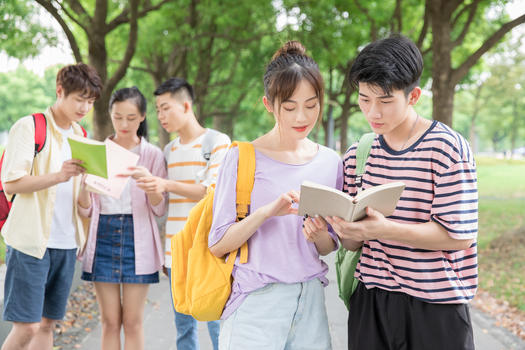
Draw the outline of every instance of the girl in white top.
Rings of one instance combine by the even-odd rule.
[[[115,90],[110,100],[110,114],[115,133],[111,138],[116,143],[140,156],[137,167],[130,169],[131,176],[120,198],[116,199],[107,195],[91,194],[84,190],[79,200],[81,216],[91,217],[91,226],[87,245],[83,258],[83,268],[82,279],[94,282],[102,320],[102,330],[101,349],[120,349],[120,332],[124,328],[125,349],[144,349],[143,314],[149,283],[159,283],[159,270],[163,263],[163,252],[155,217],[160,217],[165,213],[166,201],[163,195],[151,192],[149,186],[144,180],[152,175],[166,178],[166,169],[162,150],[146,142],[146,100],[136,87]]]

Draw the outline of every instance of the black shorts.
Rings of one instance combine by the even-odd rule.
[[[379,288],[367,289],[361,282],[350,300],[350,309],[348,323],[348,349],[387,350],[469,350],[474,349],[473,333],[468,304],[434,304],[421,301],[404,293],[387,291]]]

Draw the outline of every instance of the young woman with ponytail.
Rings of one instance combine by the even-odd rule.
[[[149,283],[159,283],[159,271],[163,264],[164,254],[155,217],[163,216],[166,209],[166,201],[163,195],[154,193],[146,182],[151,175],[166,178],[166,167],[162,151],[146,141],[147,134],[146,113],[146,100],[137,87],[116,90],[111,97],[109,105],[111,119],[115,133],[110,139],[125,148],[139,155],[138,165],[130,170],[130,178],[120,198],[116,199],[108,196],[83,191],[79,199],[80,215],[91,218],[88,241],[83,257],[83,270],[81,279],[94,282],[102,320],[102,330],[101,349],[121,349],[120,340],[121,327],[124,331],[125,349],[144,349],[143,314]]]
[[[235,205],[238,150],[233,147],[227,154],[219,172],[215,195],[213,224],[209,236],[209,245],[213,254],[223,257],[247,241],[249,246],[248,263],[242,264],[236,263],[233,272],[232,292],[223,312],[219,340],[219,349],[331,349],[331,344],[323,288],[328,282],[325,276],[329,267],[318,257],[327,254],[337,248],[337,239],[321,218],[303,218],[296,215],[301,182],[307,180],[342,189],[342,161],[334,151],[306,138],[321,117],[323,105],[323,81],[317,65],[314,60],[305,54],[305,49],[298,41],[290,41],[277,51],[268,65],[264,77],[265,92],[262,101],[268,111],[275,116],[275,124],[272,130],[252,142],[256,152],[256,169],[249,216],[237,223]]]

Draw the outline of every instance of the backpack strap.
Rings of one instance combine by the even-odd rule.
[[[47,136],[47,120],[43,113],[39,113],[32,114],[35,128],[35,150],[34,154],[35,156],[42,150],[45,145]],[[79,124],[82,131],[84,137],[87,137],[87,131]]]
[[[83,136],[86,137],[87,137],[87,132],[82,125],[79,124],[80,127],[83,133]]]
[[[35,146],[34,157],[42,150],[44,146],[46,141],[47,127],[47,121],[43,113],[38,113],[32,114],[35,128],[35,134],[34,138],[35,142]]]
[[[364,175],[366,167],[366,163],[370,152],[373,141],[375,140],[376,134],[372,132],[373,133],[367,133],[362,135],[359,140],[357,147],[356,154],[356,177],[355,182],[359,193],[362,186],[362,176]]]
[[[208,162],[210,160],[214,145],[216,137],[219,135],[219,131],[212,129],[207,129],[206,133],[203,140],[201,149],[203,158]]]
[[[236,199],[237,221],[240,221],[248,215],[250,209],[251,195],[254,183],[255,169],[255,151],[253,145],[249,142],[242,142],[234,141],[230,147],[233,147],[237,146],[239,150],[239,157],[237,175],[237,183],[236,187],[237,197]],[[246,263],[248,259],[248,246],[246,241],[240,248],[240,263]]]
[[[44,146],[46,141],[47,131],[47,121],[43,113],[38,113],[32,114],[35,128],[34,143],[34,158],[42,150]],[[0,170],[2,167],[5,153],[5,149],[1,156],[0,163]],[[13,194],[9,202],[13,202],[16,195],[17,194]],[[0,181],[0,191],[3,191],[3,185]]]

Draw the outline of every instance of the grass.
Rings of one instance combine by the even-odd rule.
[[[479,249],[483,249],[488,248],[491,242],[503,234],[514,230],[524,225],[525,201],[525,197],[521,199],[517,198],[503,199],[489,199],[481,197],[479,201],[479,226],[478,245]]]
[[[476,157],[478,180],[478,188],[480,197],[513,198],[525,197],[525,181],[523,181],[525,170],[525,160],[506,160],[483,157]]]
[[[480,287],[496,297],[501,298],[525,312],[525,257],[523,253],[525,249],[525,183],[522,178],[525,173],[525,161],[493,159],[480,157],[476,158],[478,174],[479,204],[479,232],[478,236],[479,280]]]

